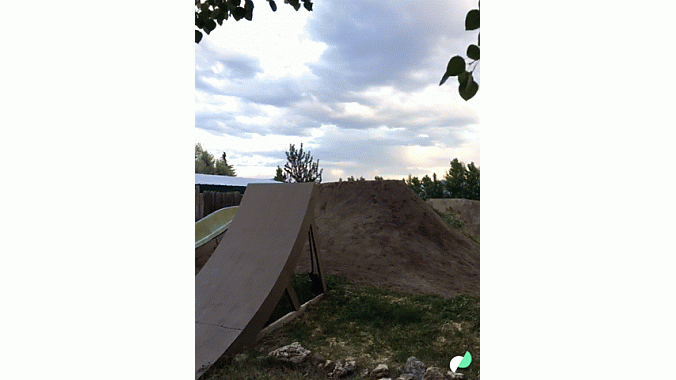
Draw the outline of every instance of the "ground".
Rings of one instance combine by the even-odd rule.
[[[479,296],[479,270],[480,264],[479,245],[460,231],[450,226],[424,201],[417,196],[403,181],[386,180],[327,183],[320,185],[315,210],[315,237],[325,273],[342,276],[358,284],[381,286],[406,293],[439,295],[446,298],[461,294]],[[297,272],[308,272],[310,265],[310,254],[303,254]]]

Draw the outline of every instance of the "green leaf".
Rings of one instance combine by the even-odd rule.
[[[468,12],[466,16],[465,25],[465,29],[468,30],[466,31],[479,29],[480,25],[480,14],[478,9],[473,9]]]
[[[216,28],[216,22],[213,20],[211,19],[206,21],[203,29],[205,30],[207,34],[208,34]]]
[[[238,21],[244,17],[246,13],[245,9],[242,7],[237,6],[232,12],[232,14],[236,21]]]
[[[464,71],[464,72],[458,75],[458,80],[460,84],[466,84],[467,81],[471,79],[471,73]]]
[[[471,73],[469,73],[469,77],[467,81],[459,84],[459,93],[462,98],[466,101],[472,98],[478,91],[478,84],[474,81]]]
[[[200,42],[203,36],[203,35],[199,30],[195,30],[195,42],[198,43]]]
[[[245,8],[245,13],[244,17],[249,21],[252,21],[254,4],[253,3],[251,0],[246,0],[244,10]]]
[[[288,0],[288,3],[292,5],[295,10],[298,11],[300,8],[300,4],[299,0]]]
[[[477,36],[477,45],[480,46],[480,32]]]
[[[197,28],[204,29],[205,22],[204,19],[200,18],[196,18],[195,21],[195,25]]]
[[[461,57],[456,55],[450,59],[448,65],[447,64],[447,69],[445,74],[449,76],[455,76],[465,71],[465,66],[466,66],[464,58]]]
[[[276,12],[277,8],[277,6],[275,2],[273,1],[275,0],[268,0],[271,8],[273,12]]]
[[[443,85],[450,76],[451,75],[444,74],[439,84],[439,86]]]
[[[469,45],[467,49],[467,56],[471,59],[475,60],[479,60],[480,58],[480,48],[476,45],[472,45],[474,44],[470,45]]]
[[[303,4],[305,8],[309,11],[312,11],[313,9],[313,3],[309,0],[303,0]]]

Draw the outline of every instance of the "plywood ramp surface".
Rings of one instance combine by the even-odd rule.
[[[281,297],[293,273],[308,238],[309,227],[313,222],[313,215],[316,187],[314,183],[296,184],[249,184],[236,214],[221,242],[195,279],[196,304],[195,315],[196,327],[195,334],[195,373],[196,379],[224,353],[238,352],[244,345],[253,343]]]

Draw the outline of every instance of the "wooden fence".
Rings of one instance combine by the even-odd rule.
[[[221,208],[231,206],[238,206],[240,203],[242,198],[242,194],[238,192],[231,192],[225,193],[221,192],[205,191],[200,193],[198,186],[195,186],[195,221],[196,221],[213,212]]]

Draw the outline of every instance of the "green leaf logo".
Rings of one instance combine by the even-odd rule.
[[[450,360],[450,368],[453,373],[455,373],[458,367],[459,368],[465,368],[469,366],[472,360],[471,355],[467,350],[463,358],[463,356],[456,356]]]

